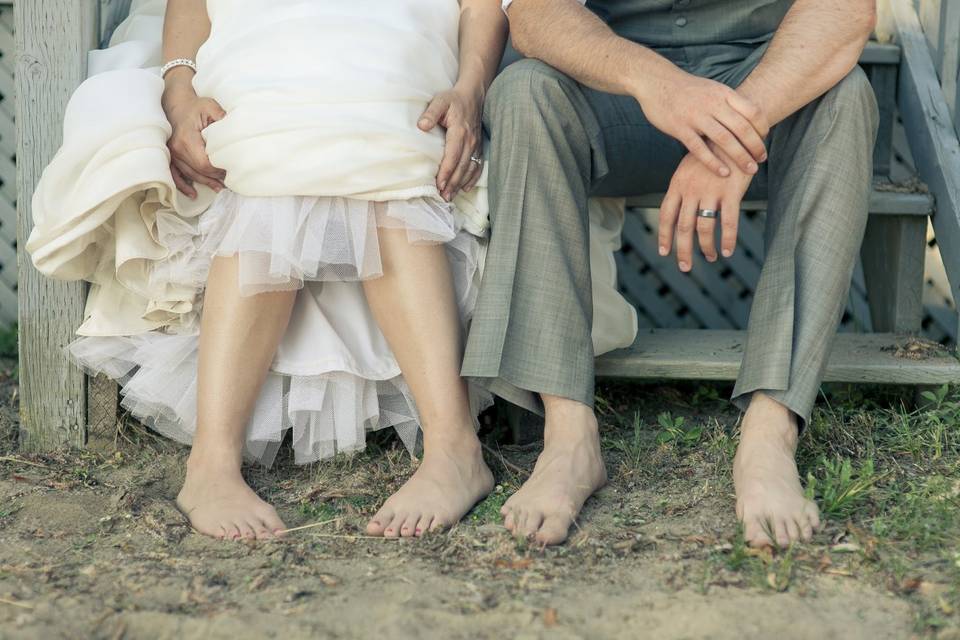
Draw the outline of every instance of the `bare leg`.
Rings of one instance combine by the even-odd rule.
[[[795,460],[798,436],[797,416],[784,406],[760,392],[754,392],[741,426],[741,438],[735,458],[733,472],[737,498],[736,512],[744,527],[746,541],[753,546],[771,546],[775,544],[784,547],[798,541],[809,541],[813,533],[820,525],[819,513],[815,504],[805,498]]]
[[[606,484],[607,476],[600,450],[598,424],[594,413],[588,406],[570,399],[543,395],[546,416],[543,453],[539,456],[532,474],[517,493],[506,502],[501,512],[505,517],[505,527],[516,535],[528,537],[543,545],[559,544],[565,541],[583,505],[590,496]]]
[[[211,266],[205,293],[200,335],[198,385],[198,421],[183,487],[177,498],[177,504],[198,532],[215,537],[238,538],[270,538],[285,527],[273,507],[261,500],[245,482],[241,474],[242,452],[246,427],[273,357],[289,321],[297,291],[268,292],[252,296],[240,296],[238,284],[238,257],[215,257]]]
[[[474,429],[465,382],[459,374],[462,357],[462,333],[446,249],[441,245],[409,244],[405,229],[381,229],[379,234],[384,273],[382,277],[364,282],[364,289],[371,309],[393,352],[415,399],[423,428],[424,448],[423,460],[415,473],[399,491],[388,499],[367,526],[367,533],[391,537],[420,535],[426,531],[453,525],[493,488],[493,476],[483,460],[481,446]]]

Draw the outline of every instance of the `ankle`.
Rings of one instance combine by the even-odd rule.
[[[194,446],[191,451],[186,464],[188,474],[201,474],[216,473],[224,475],[240,474],[242,463],[242,453],[224,448],[219,448],[199,446]]]
[[[482,446],[474,429],[472,427],[457,429],[447,429],[440,431],[423,431],[423,441],[424,455],[434,452],[444,451],[458,456],[482,456]]]
[[[759,393],[755,393],[741,423],[741,440],[762,437],[766,439],[774,437],[791,447],[795,448],[799,438],[799,418],[790,409],[769,397]]]
[[[560,447],[581,446],[585,443],[599,442],[599,426],[593,409],[581,403],[566,398],[557,403],[556,399],[552,402],[545,402],[545,417],[544,440],[545,448]]]

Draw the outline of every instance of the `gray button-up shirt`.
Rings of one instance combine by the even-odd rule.
[[[646,45],[656,47],[680,47],[710,44],[758,44],[768,40],[778,27],[794,0],[587,0],[586,5],[608,23],[619,35]],[[509,5],[511,0],[506,0],[504,6]]]

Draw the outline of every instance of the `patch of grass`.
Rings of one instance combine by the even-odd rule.
[[[873,460],[869,458],[855,463],[849,458],[826,459],[822,458],[819,465],[820,475],[808,473],[806,490],[808,498],[817,500],[823,515],[836,518],[843,518],[852,514],[858,506],[864,503],[880,478],[876,473]]]
[[[335,505],[328,501],[313,503],[304,501],[299,504],[297,509],[299,514],[312,521],[325,521],[334,519],[340,515],[340,511]]]
[[[500,513],[500,510],[509,497],[511,492],[508,492],[503,485],[498,485],[495,491],[488,495],[484,500],[477,504],[471,512],[469,517],[469,521],[475,524],[483,524],[498,523],[502,522],[503,517]]]
[[[656,436],[657,445],[672,444],[683,450],[692,448],[699,443],[703,434],[702,426],[685,424],[685,418],[681,416],[674,417],[670,412],[664,412],[658,415],[658,422],[660,429]]]

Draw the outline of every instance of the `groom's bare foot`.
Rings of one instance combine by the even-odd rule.
[[[531,476],[505,504],[501,511],[505,518],[505,527],[515,535],[529,538],[542,545],[555,545],[565,541],[583,505],[590,496],[607,483],[607,476],[600,449],[597,419],[592,410],[585,405],[571,400],[545,396],[546,415],[544,450],[539,457]]]
[[[228,459],[219,454],[207,456],[195,450],[188,461],[184,484],[176,499],[177,506],[198,532],[212,537],[231,539],[268,539],[279,535],[286,528],[273,507],[261,499],[244,481],[237,461]]]
[[[809,541],[820,524],[819,512],[815,504],[805,498],[795,460],[798,436],[798,424],[796,415],[779,403],[759,392],[754,394],[742,423],[740,443],[735,456],[733,474],[737,497],[736,513],[744,527],[745,538],[748,544],[757,547],[777,545],[784,548],[797,541]]]
[[[466,427],[461,433],[444,435],[440,437],[425,437],[423,458],[413,476],[393,495],[388,499],[366,526],[367,534],[392,538],[420,536],[427,532],[451,526],[457,522],[479,501],[492,491],[494,483],[493,475],[483,459],[481,446],[472,427]]]

